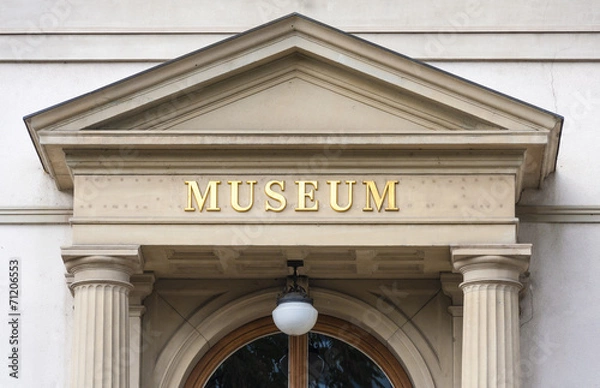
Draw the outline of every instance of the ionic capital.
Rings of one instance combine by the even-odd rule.
[[[531,252],[532,244],[508,244],[506,245],[481,245],[459,246],[451,247],[452,262],[454,269],[463,274],[463,281],[461,287],[471,284],[478,283],[505,283],[512,284],[520,288],[521,284],[518,278],[528,269]]]
[[[94,283],[106,283],[121,284],[131,288],[130,277],[133,274],[141,273],[143,268],[143,260],[139,246],[72,246],[74,247],[63,248],[61,253],[68,273],[74,277],[70,287],[73,288],[83,284]]]

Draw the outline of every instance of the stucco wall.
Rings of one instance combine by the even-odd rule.
[[[64,267],[60,259],[60,246],[69,243],[69,231],[67,226],[35,225],[0,225],[0,250],[3,274],[0,278],[0,297],[3,305],[2,312],[1,338],[2,370],[0,377],[0,387],[30,387],[34,386],[53,387],[64,387],[67,369],[66,363],[69,358],[72,308],[72,297],[65,286]],[[9,264],[11,260],[18,260],[19,274],[17,283],[19,287],[17,311],[21,316],[9,316],[9,290]],[[12,364],[11,356],[13,347],[18,347],[19,370],[18,379],[8,376],[13,370],[7,367]],[[18,319],[17,332],[13,334],[13,325],[9,324],[13,319]],[[9,344],[10,340],[19,342]]]
[[[597,305],[597,297],[600,293],[600,286],[595,277],[599,267],[598,260],[600,226],[585,224],[523,224],[520,235],[522,240],[532,242],[535,248],[530,267],[531,277],[527,295],[522,304],[521,330],[522,374],[524,387],[558,387],[563,386],[598,387],[597,375],[593,370],[599,359],[598,350],[600,339],[597,323],[600,318],[600,310]]]

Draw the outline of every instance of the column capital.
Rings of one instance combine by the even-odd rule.
[[[454,269],[462,274],[464,280],[461,286],[472,283],[479,282],[500,282],[511,283],[521,287],[518,277],[528,269],[532,246],[531,244],[504,244],[502,245],[473,245],[455,246],[451,247],[451,256]]]
[[[96,268],[115,269],[123,271],[130,274],[142,273],[143,265],[143,257],[141,253],[141,247],[138,245],[78,245],[74,246],[61,248],[62,257],[68,272],[74,274],[83,268]]]
[[[80,245],[70,247],[62,248],[61,252],[65,266],[69,274],[73,275],[73,280],[70,286],[71,290],[80,285],[91,283],[106,283],[119,284],[131,289],[130,276],[133,274],[141,273],[143,269],[143,258],[141,252],[140,246],[93,246]]]

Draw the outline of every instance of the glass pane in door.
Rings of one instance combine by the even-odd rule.
[[[276,334],[260,338],[244,346],[231,355],[222,363],[209,380],[205,387],[210,388],[288,388],[287,371],[281,367],[281,360],[287,360],[288,348],[288,337],[284,334]]]
[[[309,333],[309,388],[392,388],[391,383],[380,368],[362,352],[350,345],[344,342],[322,334]]]

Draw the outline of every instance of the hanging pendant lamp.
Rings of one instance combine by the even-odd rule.
[[[291,260],[287,262],[289,267],[293,267],[292,285],[284,290],[284,292],[277,297],[277,307],[273,310],[272,315],[275,324],[279,330],[288,335],[300,336],[308,332],[314,327],[317,320],[318,312],[313,306],[313,299],[309,297],[305,289],[297,283],[298,274],[297,273],[297,268],[303,266],[303,261],[299,260]]]

